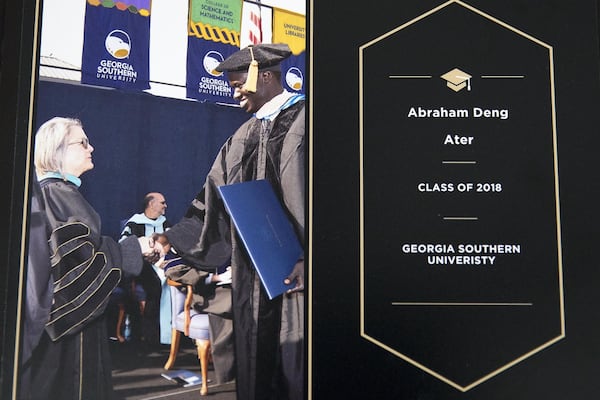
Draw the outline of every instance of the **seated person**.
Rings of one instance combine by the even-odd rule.
[[[132,283],[132,295],[139,303],[139,321],[141,321],[141,327],[136,327],[142,340],[148,345],[163,344],[170,344],[171,338],[171,315],[170,302],[164,273],[158,265],[145,262],[141,273]],[[128,219],[122,231],[120,241],[130,236],[149,236],[162,233],[169,228],[170,224],[165,216],[167,205],[164,195],[158,192],[150,192],[144,196],[142,204],[143,212],[135,214]],[[121,319],[121,324],[117,323],[117,330],[122,323]]]
[[[155,240],[162,244],[165,254],[156,264],[162,267],[167,278],[176,282],[193,287],[193,306],[196,311],[208,314],[211,345],[211,353],[214,367],[216,383],[221,384],[233,380],[235,375],[234,364],[233,335],[233,328],[231,310],[231,267],[227,264],[213,271],[203,270],[194,266],[187,260],[175,253],[167,243],[161,241],[162,235],[154,235]]]
[[[136,280],[130,277],[123,277],[120,283],[112,292],[110,296],[110,305],[116,308],[117,314],[114,329],[114,336],[110,336],[111,340],[118,340],[121,344],[135,336],[139,338],[140,334],[139,329],[135,333],[130,331],[128,336],[125,331],[126,327],[126,319],[134,320],[138,321],[143,316],[146,299],[146,293],[141,285],[136,285]],[[139,306],[137,310],[131,308],[136,304]]]

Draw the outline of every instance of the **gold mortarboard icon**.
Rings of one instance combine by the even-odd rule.
[[[456,92],[461,90],[466,87],[469,92],[471,89],[470,80],[472,76],[461,70],[457,68],[455,68],[441,76],[441,78],[447,81],[447,86]]]

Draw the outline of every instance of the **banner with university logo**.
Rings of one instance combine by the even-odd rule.
[[[233,104],[232,91],[229,85],[225,74],[215,71],[215,67],[228,56],[239,50],[240,46],[240,34],[242,2],[238,0],[190,0],[189,15],[187,61],[186,80],[186,97],[199,100]]]
[[[284,86],[287,90],[301,93],[305,93],[306,47],[306,21],[305,16],[284,10],[275,8],[273,11],[273,43],[287,43],[292,51],[292,55],[281,63],[282,73],[282,78]]]
[[[149,48],[151,0],[127,0],[116,2],[109,0],[87,0],[85,15],[84,36],[81,83],[130,90],[144,90],[149,88]]]

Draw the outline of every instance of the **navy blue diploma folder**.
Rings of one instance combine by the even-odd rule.
[[[265,288],[270,299],[272,299],[293,287],[294,283],[286,285],[282,282],[290,274],[303,251],[292,225],[268,181],[264,180],[255,180],[218,187],[226,208],[240,236]]]

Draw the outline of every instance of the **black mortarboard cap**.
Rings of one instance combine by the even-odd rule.
[[[288,45],[283,43],[277,43],[275,44],[259,44],[249,46],[234,53],[218,65],[215,69],[220,72],[227,72],[248,70],[248,76],[245,87],[249,92],[256,92],[256,83],[258,70],[279,65],[281,61],[287,58],[292,54]]]
[[[274,44],[259,44],[249,46],[236,52],[231,55],[217,66],[216,70],[220,72],[231,71],[240,71],[248,69],[253,59],[256,60],[260,69],[277,65],[283,60],[287,58],[292,54],[288,45],[283,43],[278,43]]]

